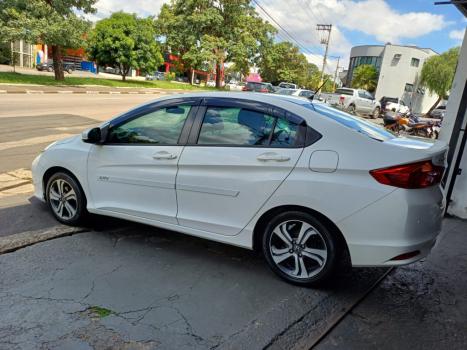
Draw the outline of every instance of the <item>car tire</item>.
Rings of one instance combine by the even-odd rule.
[[[290,283],[303,286],[316,286],[326,281],[333,273],[339,262],[339,241],[327,226],[320,220],[309,213],[297,211],[288,211],[275,216],[266,226],[262,239],[262,248],[263,254],[270,268],[280,277]]]
[[[352,105],[349,105],[347,109],[348,113],[353,114],[357,113],[356,112],[356,110],[355,105],[351,104]]]
[[[378,107],[376,107],[373,112],[372,115],[372,119],[377,119],[380,115],[380,108]]]
[[[57,172],[50,177],[47,182],[45,197],[48,205],[52,213],[58,221],[64,224],[72,226],[78,225],[82,223],[87,215],[86,204],[86,199],[83,191],[76,179],[64,172]]]
[[[51,67],[47,67],[47,71],[50,72],[54,71],[53,70],[53,68]]]

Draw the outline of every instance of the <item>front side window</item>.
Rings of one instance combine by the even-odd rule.
[[[158,109],[158,110],[136,118],[110,129],[108,139],[108,143],[126,144],[145,144],[168,145],[176,145],[178,141],[183,126],[192,106],[183,106],[181,105]]]

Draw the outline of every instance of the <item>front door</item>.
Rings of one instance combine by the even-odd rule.
[[[161,107],[156,107],[144,114],[121,121],[109,128],[107,140],[104,145],[93,145],[88,160],[88,179],[94,208],[101,210],[170,223],[177,223],[176,217],[177,207],[175,188],[175,179],[177,172],[177,164],[180,158],[183,148],[179,141],[180,136],[184,130],[186,121],[196,108],[191,104],[180,104]]]
[[[275,111],[258,105],[246,106],[236,102],[216,101],[220,98],[205,101],[205,106],[200,107],[189,141],[180,159],[176,185],[178,205],[179,205],[177,217],[180,225],[223,235],[234,235],[239,233],[274,192],[295,166],[303,149],[303,134],[305,126],[298,120],[293,121],[285,115],[279,116]]]

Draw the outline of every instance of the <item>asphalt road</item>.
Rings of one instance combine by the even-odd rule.
[[[155,99],[158,95],[125,95],[47,94],[40,95],[30,94],[6,94],[0,96],[0,173],[2,173],[20,168],[30,168],[30,164],[35,157],[45,146],[58,139],[79,133],[83,130],[98,124],[142,103]]]

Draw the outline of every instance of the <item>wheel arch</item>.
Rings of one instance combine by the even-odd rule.
[[[339,244],[342,249],[343,259],[347,259],[350,264],[350,255],[347,243],[342,233],[335,223],[322,213],[308,207],[297,205],[282,205],[270,209],[263,213],[257,221],[253,230],[253,251],[261,251],[262,239],[264,230],[269,220],[280,213],[287,211],[299,211],[308,213],[321,221],[338,239]]]
[[[55,174],[59,172],[61,172],[65,173],[74,179],[80,188],[84,196],[85,203],[87,204],[87,197],[82,185],[80,181],[76,175],[71,171],[70,170],[60,166],[53,166],[46,170],[42,178],[42,184],[44,199],[48,198],[46,196],[47,184],[50,178]]]

